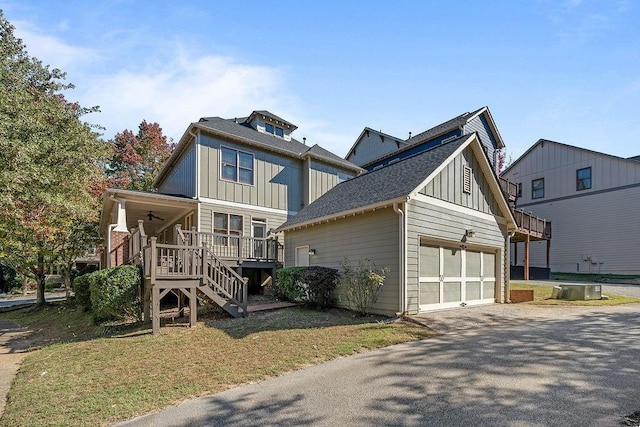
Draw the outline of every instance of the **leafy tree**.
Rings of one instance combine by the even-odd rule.
[[[0,262],[23,274],[35,277],[37,282],[37,302],[44,303],[45,273],[61,248],[61,239],[73,238],[78,223],[95,220],[97,216],[97,200],[89,191],[100,178],[100,168],[106,156],[105,146],[91,126],[79,120],[83,115],[97,110],[97,108],[84,108],[65,99],[61,92],[74,86],[64,83],[65,73],[44,65],[36,58],[29,56],[22,41],[14,36],[14,28],[4,17],[0,10],[0,153]]]
[[[134,190],[153,191],[152,183],[162,167],[171,154],[176,145],[171,142],[167,142],[167,137],[163,135],[162,130],[158,123],[148,123],[144,119],[139,126],[138,133],[134,135],[132,131],[126,130],[115,135],[114,139],[110,141],[112,148],[112,156],[107,168],[107,186]]]

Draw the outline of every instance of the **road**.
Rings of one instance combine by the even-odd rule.
[[[0,308],[5,307],[9,307],[19,305],[30,304],[34,304],[37,300],[35,295],[23,296],[11,296],[7,297],[6,294],[0,294]],[[63,300],[66,298],[65,294],[56,292],[52,293],[47,292],[45,295],[45,300],[48,302]]]
[[[621,417],[640,409],[640,304],[606,307],[544,307],[513,304],[464,309],[466,316],[474,317],[474,313],[495,321],[476,328],[456,330],[427,340],[393,346],[350,357],[343,358],[260,382],[180,404],[124,423],[119,426],[260,426],[283,425],[346,426],[388,425],[423,426],[618,426]]]

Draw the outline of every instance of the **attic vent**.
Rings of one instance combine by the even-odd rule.
[[[457,135],[453,135],[453,136],[448,137],[442,140],[441,143],[442,144],[455,140],[455,139],[459,137]]]
[[[471,194],[471,182],[472,184],[471,177],[472,170],[469,166],[464,166],[463,173],[463,192],[469,194]]]

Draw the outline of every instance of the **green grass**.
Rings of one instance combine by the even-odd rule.
[[[511,282],[510,288],[517,290],[519,289],[534,290],[534,299],[533,304],[542,305],[580,306],[607,306],[634,303],[640,302],[640,299],[631,297],[613,294],[606,294],[610,298],[607,300],[588,300],[570,301],[554,299],[550,299],[553,288],[552,286],[545,286],[531,285],[515,282]]]
[[[216,319],[200,322],[195,328],[163,326],[160,336],[151,336],[148,326],[103,328],[91,325],[89,315],[63,302],[38,309],[26,309],[0,313],[0,317],[11,319],[33,330],[33,339],[37,348],[26,357],[11,388],[6,409],[0,425],[98,425],[126,419],[164,407],[181,400],[221,391],[236,386],[335,358],[389,345],[423,338],[431,334],[428,329],[404,322],[382,323],[379,317],[362,318],[341,310],[318,312],[297,308],[253,314],[245,319]]]

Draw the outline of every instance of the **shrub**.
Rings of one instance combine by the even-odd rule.
[[[74,279],[72,287],[75,294],[75,298],[78,304],[82,307],[84,311],[91,311],[91,300],[90,291],[91,275],[84,275],[78,277]]]
[[[91,307],[93,311],[94,321],[98,321],[121,319],[128,317],[135,317],[141,320],[141,312],[142,302],[140,296],[141,273],[138,266],[128,265],[123,265],[89,274]]]
[[[278,269],[276,276],[277,276],[277,286],[275,289],[275,293],[276,297],[282,299],[294,302],[299,302],[303,300],[305,293],[301,286],[296,283],[296,274],[307,267],[289,267],[287,268]]]
[[[335,269],[324,267],[291,267],[278,270],[277,274],[278,282],[277,296],[290,301],[301,302],[315,307],[324,309],[334,304],[335,301],[334,294],[339,278],[339,272]]]
[[[339,274],[338,270],[326,267],[319,267],[315,266],[305,268],[296,273],[297,282],[301,284],[305,294],[305,302],[310,305],[323,309],[335,305],[335,290],[337,286],[339,278]]]
[[[360,261],[357,267],[353,267],[346,258],[342,264],[342,277],[340,281],[340,286],[341,292],[345,297],[350,307],[354,309],[362,315],[369,314],[377,300],[378,295],[386,277],[389,271],[389,268],[378,268],[374,263],[369,260],[366,262]]]

